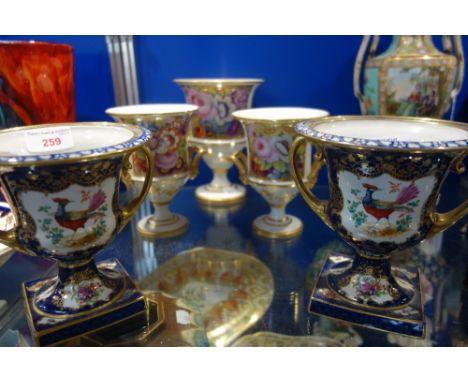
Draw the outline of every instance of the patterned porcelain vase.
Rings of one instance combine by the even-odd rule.
[[[0,232],[0,241],[20,251],[58,261],[58,276],[24,283],[23,288],[30,327],[38,344],[47,345],[88,332],[145,311],[145,301],[117,260],[94,264],[94,256],[110,242],[127,223],[149,191],[151,178],[147,175],[141,194],[125,207],[119,207],[119,193],[120,173],[126,156],[137,150],[143,150],[148,159],[151,153],[143,145],[150,137],[149,132],[135,126],[101,123],[37,125],[7,129],[0,132],[0,181],[18,223],[10,230]],[[32,132],[41,139],[46,133],[61,137],[64,147],[45,151],[37,150],[30,141]]]
[[[70,122],[75,121],[75,108],[73,51],[70,45],[28,41],[2,41],[0,45],[0,128],[47,123]]]
[[[443,36],[444,52],[440,52],[433,44],[431,36],[394,36],[390,46],[386,51],[377,56],[375,54],[379,40],[379,36],[374,36],[370,49],[368,58],[364,65],[364,89],[362,94],[359,88],[361,69],[364,56],[371,39],[367,35],[363,40],[356,61],[354,83],[355,95],[359,99],[362,113],[370,115],[388,115],[430,117],[441,118],[448,110],[462,86],[464,70],[463,50],[460,36]]]
[[[393,254],[414,246],[425,238],[430,237],[450,227],[468,212],[468,200],[453,210],[445,213],[435,213],[436,203],[442,183],[450,170],[464,172],[463,160],[468,152],[468,125],[438,120],[396,117],[331,117],[318,122],[307,122],[299,124],[295,129],[300,135],[293,144],[290,154],[294,178],[301,194],[309,205],[328,226],[333,229],[358,252],[353,256],[329,256],[313,293],[310,308],[314,312],[382,330],[417,336],[424,336],[424,319],[418,270],[392,267],[390,260]],[[300,166],[294,155],[305,142],[311,143],[317,148],[316,163],[327,164],[330,194],[330,201],[318,200],[300,178]],[[313,166],[315,172],[321,166]]]
[[[249,184],[266,199],[271,208],[269,214],[257,217],[253,223],[253,228],[257,235],[272,238],[291,238],[301,234],[303,227],[302,223],[297,217],[286,214],[285,209],[288,203],[298,194],[292,176],[288,158],[290,146],[296,134],[294,129],[295,125],[301,121],[327,116],[328,112],[320,109],[279,107],[273,108],[260,108],[237,111],[232,115],[240,121],[245,131],[248,143],[247,147],[248,157],[244,157],[243,153],[239,153],[234,157],[244,183]],[[309,148],[298,153],[298,160],[301,166],[300,170],[305,178],[309,173],[311,157]]]
[[[237,184],[233,184],[228,180],[227,173],[233,163],[231,157],[240,151],[245,147],[245,137],[240,123],[232,118],[232,113],[237,110],[251,108],[254,91],[264,80],[258,79],[225,79],[179,79],[174,81],[182,88],[187,102],[198,106],[198,110],[192,122],[190,139],[202,155],[205,162],[213,171],[213,179],[209,184],[201,186],[196,189],[196,196],[199,201],[209,204],[224,204],[237,203],[245,198],[245,188]]]
[[[150,130],[152,135],[149,144],[155,169],[153,180],[149,196],[154,207],[154,213],[144,218],[138,222],[137,227],[139,233],[147,237],[159,238],[176,236],[186,232],[189,224],[187,218],[179,214],[173,213],[168,209],[171,201],[184,185],[190,176],[195,177],[201,155],[195,156],[193,163],[189,154],[187,134],[191,118],[198,108],[194,105],[184,104],[143,104],[139,105],[124,106],[108,109],[106,112],[118,121],[141,126]],[[131,176],[133,185],[139,189],[145,176],[148,172],[148,167],[144,156],[139,153],[134,153],[131,159],[132,165]]]

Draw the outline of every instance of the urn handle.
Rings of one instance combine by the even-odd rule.
[[[137,211],[143,201],[146,197],[151,187],[154,173],[154,163],[152,159],[152,153],[148,146],[144,144],[141,148],[146,158],[147,165],[147,169],[144,180],[143,185],[140,192],[138,196],[121,209],[122,218],[122,222],[118,230],[122,230]],[[124,166],[128,165],[128,155],[124,159]]]
[[[133,153],[129,153],[124,156],[122,168],[122,180],[126,187],[131,187],[134,183],[131,176],[130,170],[131,170],[133,166],[130,159]]]
[[[189,179],[191,180],[195,179],[198,175],[199,169],[199,163],[204,154],[206,154],[206,150],[191,143],[188,148],[189,162]]]
[[[428,234],[428,237],[431,237],[447,229],[456,223],[468,213],[468,199],[465,199],[460,205],[449,211],[444,213],[438,213],[434,211],[431,215],[431,219],[433,223],[432,227]],[[467,150],[466,152],[456,159],[455,160],[452,167],[456,173],[461,174],[465,172],[465,166],[463,165],[463,161],[468,152]]]
[[[247,186],[249,184],[247,175],[248,169],[248,161],[246,155],[241,151],[238,152],[230,156],[229,158],[234,164],[237,168],[239,172],[239,178],[242,183],[242,184]]]
[[[327,213],[327,209],[329,202],[320,199],[313,194],[311,190],[307,187],[299,173],[297,166],[298,151],[302,145],[307,143],[307,139],[299,135],[294,141],[291,147],[289,155],[289,160],[291,164],[292,174],[299,192],[310,207],[329,228],[333,229],[332,223]],[[309,184],[315,185],[315,182],[318,176],[319,171],[325,163],[325,157],[322,148],[317,144],[313,144],[316,149],[316,152],[314,156],[314,160],[310,169],[309,180]]]
[[[454,104],[455,99],[460,91],[463,82],[464,76],[464,66],[465,68],[464,59],[464,55],[463,48],[461,40],[461,36],[458,35],[454,36],[443,36],[443,44],[445,52],[450,54],[454,54],[457,61],[455,82],[451,94],[452,101]]]
[[[358,99],[360,103],[361,109],[361,113],[365,115],[363,106],[364,104],[364,97],[361,91],[360,82],[361,84],[361,76],[364,57],[372,37],[368,35],[364,36],[357,54],[355,63],[354,67],[353,84],[354,94]],[[379,36],[375,36],[372,42],[371,47],[369,53],[369,57],[373,57],[375,54],[379,40]]]

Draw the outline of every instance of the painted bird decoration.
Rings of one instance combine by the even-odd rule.
[[[405,187],[400,190],[395,201],[388,201],[375,199],[373,193],[380,190],[377,186],[367,183],[362,183],[363,187],[366,189],[366,193],[362,201],[363,208],[368,214],[376,218],[378,221],[384,218],[388,220],[389,216],[394,212],[410,213],[415,210],[406,204],[416,198],[419,194],[419,190],[415,184],[413,183]]]
[[[54,198],[53,201],[58,204],[54,217],[59,226],[75,231],[74,234],[79,228],[83,228],[89,219],[104,215],[104,213],[97,210],[103,205],[106,200],[106,195],[101,189],[95,193],[93,195],[90,199],[88,208],[84,210],[74,211],[68,211],[66,208],[68,204],[72,202],[72,201],[66,198]]]

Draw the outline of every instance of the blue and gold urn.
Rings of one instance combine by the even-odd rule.
[[[417,336],[424,336],[424,317],[419,270],[393,267],[390,261],[393,255],[414,246],[423,240],[447,229],[468,213],[468,199],[450,212],[436,213],[436,204],[442,184],[449,171],[464,172],[463,160],[468,152],[468,125],[440,120],[397,117],[328,117],[321,120],[301,123],[296,127],[299,136],[293,143],[290,154],[294,177],[299,190],[308,204],[327,225],[334,230],[357,252],[354,256],[347,253],[330,255],[326,261],[312,295],[310,310],[316,313],[385,331]],[[316,147],[315,162],[312,166],[312,172],[318,172],[322,165],[327,164],[330,201],[320,200],[308,189],[298,172],[295,153],[307,141]]]
[[[126,166],[128,155],[140,149],[148,159],[148,166],[152,169],[149,151],[144,144],[150,137],[149,131],[138,127],[121,124],[97,123],[72,123],[13,128],[0,132],[0,172],[1,186],[18,222],[10,231],[0,231],[0,241],[20,251],[33,255],[56,260],[58,264],[58,276],[23,283],[23,291],[30,328],[38,345],[50,345],[97,329],[117,322],[138,314],[145,314],[145,300],[116,258],[99,264],[94,263],[94,256],[110,242],[123,228],[134,214],[149,191],[152,170],[148,174],[140,195],[124,207],[119,207],[119,188],[122,169]]]

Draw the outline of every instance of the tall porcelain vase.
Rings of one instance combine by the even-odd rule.
[[[375,55],[379,42],[379,36],[364,36],[356,59],[354,71],[354,93],[360,103],[362,114],[371,115],[391,115],[441,118],[449,109],[453,105],[462,85],[464,70],[464,63],[463,50],[460,36],[442,36],[444,52],[439,51],[434,45],[431,36],[393,36],[390,46],[381,55]],[[363,92],[360,87],[362,67],[364,67]],[[368,49],[368,58],[363,61]]]
[[[255,89],[264,81],[260,79],[234,79],[223,78],[219,79],[180,79],[174,80],[183,90],[187,103],[198,106],[198,111],[193,119],[189,136],[190,141],[203,156],[204,161],[213,172],[213,178],[210,183],[200,186],[196,189],[196,196],[199,201],[205,204],[214,204],[221,205],[237,203],[244,199],[246,192],[244,187],[238,184],[231,183],[227,177],[227,173],[233,163],[230,158],[245,147],[246,140],[240,122],[233,119],[232,113],[238,110],[250,108]]]

